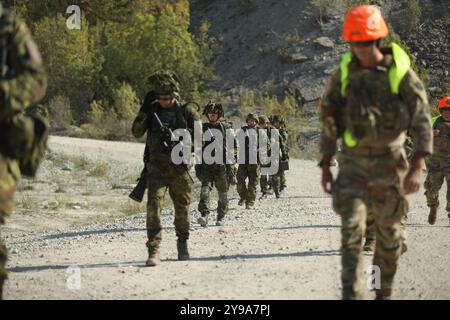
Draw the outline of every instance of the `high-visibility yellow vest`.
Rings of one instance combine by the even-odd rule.
[[[436,122],[443,116],[439,115],[437,116],[436,116],[432,118],[432,128],[434,129]]]
[[[399,93],[399,87],[401,82],[408,71],[411,65],[410,59],[408,55],[400,46],[395,43],[391,43],[390,46],[392,49],[394,62],[389,69],[389,81],[391,92],[396,95]],[[349,69],[348,67],[353,57],[352,51],[344,54],[341,60],[340,66],[341,76],[341,95],[345,97],[346,90],[348,85]],[[344,142],[346,146],[351,148],[356,146],[358,142],[352,135],[350,131],[347,128],[344,132]]]

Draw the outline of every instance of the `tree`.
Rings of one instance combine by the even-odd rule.
[[[159,70],[170,70],[175,72],[182,81],[182,96],[190,96],[195,95],[212,73],[210,68],[205,66],[202,59],[201,51],[189,32],[189,4],[187,0],[183,0],[174,5],[169,3],[163,4],[159,7],[159,14],[135,12],[131,16],[128,24],[106,23],[105,28],[106,44],[103,51],[105,59],[104,73],[110,82],[129,82],[136,90],[141,97],[147,90],[147,79],[149,75]]]
[[[46,17],[39,21],[35,26],[35,37],[41,51],[49,77],[49,84],[47,93],[47,97],[57,96],[58,95],[67,96],[73,109],[74,118],[79,121],[85,118],[89,103],[94,93],[93,89],[97,80],[97,75],[100,71],[104,60],[99,51],[96,45],[95,32],[91,33],[89,26],[86,20],[82,18],[82,23],[81,30],[70,30],[66,28],[66,18],[59,14],[55,17]]]

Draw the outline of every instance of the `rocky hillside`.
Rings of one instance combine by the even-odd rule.
[[[210,24],[210,34],[218,38],[221,44],[215,60],[216,79],[212,84],[213,89],[229,92],[232,88],[241,87],[261,90],[276,94],[281,98],[287,93],[294,94],[298,107],[313,111],[314,102],[320,95],[324,78],[333,71],[342,53],[348,50],[348,46],[340,38],[342,23],[348,1],[335,0],[327,1],[289,0],[231,0],[227,1],[211,0],[193,0],[191,8],[193,31],[205,20]],[[446,47],[449,42],[449,20],[445,16],[449,11],[450,2],[445,0],[424,0],[419,2],[418,8],[412,8],[412,1],[372,1],[381,7],[387,19],[416,58],[419,71],[426,75],[426,81],[433,103],[448,90],[450,62]]]

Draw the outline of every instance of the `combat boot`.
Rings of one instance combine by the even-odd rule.
[[[203,227],[207,227],[208,223],[208,219],[209,215],[208,213],[203,213],[202,212],[201,217],[198,218],[197,222]]]
[[[281,196],[280,191],[276,190],[275,191],[275,195],[278,200]]]
[[[391,300],[391,298],[392,290],[390,289],[384,288],[386,289],[376,289],[376,295],[375,300]]]
[[[245,201],[246,200],[241,198],[238,203],[239,207],[240,206],[244,205]]]
[[[160,264],[160,253],[159,248],[154,248],[156,249],[149,250],[149,257],[147,261],[146,262],[146,266],[152,267],[156,266]]]
[[[374,239],[372,239],[366,238],[365,242],[364,247],[363,246],[364,251],[370,252],[374,252],[375,251],[375,247],[376,243]]]
[[[225,223],[224,219],[225,215],[223,214],[218,214],[216,224],[216,226],[223,226]]]
[[[255,205],[252,203],[246,203],[246,209],[253,209],[251,208]]]
[[[189,260],[189,253],[188,251],[187,240],[179,240],[178,238],[177,242],[178,258],[179,261]]]
[[[437,207],[430,207],[430,212],[428,217],[428,221],[430,225],[434,225],[436,221],[437,215]]]

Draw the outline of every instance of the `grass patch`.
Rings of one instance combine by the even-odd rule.
[[[103,162],[98,162],[100,163],[95,164],[95,166],[89,170],[89,175],[95,177],[101,177],[106,176],[109,170],[109,167],[107,163]]]
[[[146,202],[144,201],[141,203],[139,203],[130,199],[127,199],[127,200],[123,202],[119,210],[126,215],[131,215],[139,213],[145,212],[145,206]]]
[[[86,156],[82,155],[82,156],[72,158],[71,160],[74,165],[75,169],[82,170],[88,170],[91,166],[91,164],[89,160]]]
[[[39,200],[26,193],[19,199],[18,204],[18,205],[24,209],[29,210],[31,210],[38,209],[39,205]]]

